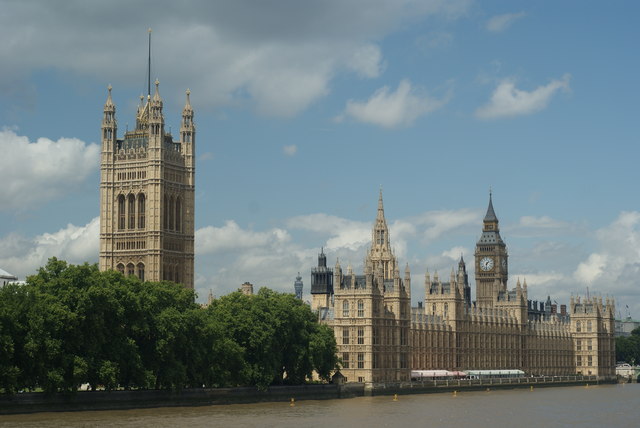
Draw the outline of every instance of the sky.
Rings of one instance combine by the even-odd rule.
[[[383,190],[386,217],[398,261],[411,267],[413,303],[423,299],[426,269],[446,279],[462,253],[473,279],[473,253],[491,192],[503,239],[509,248],[510,289],[519,278],[528,282],[529,299],[567,303],[572,295],[615,297],[617,315],[640,318],[640,204],[638,192],[640,59],[637,53],[639,1],[480,1],[465,0],[183,1],[0,1],[0,268],[24,279],[54,256],[74,263],[97,262],[99,247],[99,181],[100,123],[108,85],[112,85],[120,138],[128,126],[135,126],[135,107],[147,87],[147,28],[152,28],[152,80],[159,79],[167,129],[178,129],[186,89],[190,90],[196,125],[196,290],[199,302],[234,291],[245,281],[291,293],[297,272],[303,277],[305,298],[309,300],[310,272],[322,247],[329,261],[361,272],[375,218],[379,189]]]

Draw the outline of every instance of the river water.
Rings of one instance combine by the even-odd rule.
[[[506,427],[529,428],[571,427],[592,428],[614,427],[629,428],[640,427],[640,384],[568,387],[477,391],[399,396],[396,402],[392,396],[362,397],[348,399],[297,401],[292,408],[288,402],[165,408],[112,411],[69,412],[0,416],[0,427],[18,426],[31,427],[82,427],[105,426],[109,427],[150,426],[154,428],[167,427],[396,427]]]

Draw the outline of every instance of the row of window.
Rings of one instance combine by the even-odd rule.
[[[365,367],[364,366],[365,358],[364,353],[357,353],[357,361],[353,368],[357,368],[361,369]],[[348,353],[344,353],[343,352],[342,357],[343,368],[347,369],[350,368],[350,354]]]
[[[127,172],[119,172],[116,174],[117,180],[128,180],[141,179],[145,179],[146,177],[146,171],[129,171]]]
[[[577,356],[576,364],[578,367],[583,366],[583,361],[582,356]],[[592,366],[593,364],[593,357],[588,355],[587,360],[585,365],[588,366]]]
[[[586,342],[586,350],[591,351],[592,349],[592,341],[593,340],[589,339]],[[582,340],[577,340],[576,343],[576,350],[578,351],[582,351]]]
[[[587,321],[586,322],[586,331],[588,332],[592,332],[592,322],[593,321],[589,320]],[[577,332],[581,332],[582,330],[582,325],[581,321],[577,321],[576,324],[576,330]]]
[[[364,301],[362,300],[358,300],[357,303],[357,316],[360,317],[364,317]],[[343,304],[343,312],[342,316],[345,317],[349,317],[350,315],[350,306],[348,301],[344,299]]]
[[[122,194],[118,196],[117,202],[118,210],[118,230],[133,229],[145,229],[145,222],[146,198],[143,192],[136,195],[130,194],[126,197]],[[182,231],[182,202],[180,197],[169,196],[164,195],[164,208],[163,212],[164,222],[163,226],[165,230],[178,231]]]
[[[123,242],[117,242],[116,245],[116,250],[123,250],[142,249],[146,249],[146,241],[127,241]]]
[[[143,263],[139,263],[135,266],[132,262],[126,265],[126,275],[131,276],[136,275],[137,270],[137,277],[142,281],[144,281],[145,271],[145,266]],[[120,273],[125,274],[125,264],[119,263],[116,268]]]
[[[130,194],[126,197],[122,194],[118,196],[117,202],[118,210],[118,229],[121,230],[138,228],[143,230],[145,227],[145,212],[146,198],[144,193],[139,193],[137,197],[132,194]],[[136,210],[136,204],[137,206],[137,213]]]
[[[346,328],[343,328],[342,340],[342,344],[346,345],[350,344],[349,329],[349,328],[344,327]],[[364,344],[364,328],[358,328],[357,331],[357,344]]]

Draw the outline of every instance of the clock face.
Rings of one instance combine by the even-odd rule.
[[[480,260],[480,268],[484,271],[489,271],[493,269],[494,263],[493,259],[489,257],[484,257],[484,258]]]

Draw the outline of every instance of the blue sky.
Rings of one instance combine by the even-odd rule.
[[[188,2],[0,1],[0,138],[2,183],[0,193],[0,267],[23,278],[55,255],[75,263],[98,261],[99,127],[108,84],[112,85],[120,132],[133,125],[137,97],[146,90],[147,28],[153,28],[152,79],[159,78],[167,128],[177,129],[186,91],[189,87],[197,123],[196,252],[196,288],[202,302],[211,289],[215,295],[227,294],[246,281],[290,292],[298,270],[309,293],[309,272],[323,246],[330,262],[361,268],[375,215],[379,187],[383,187],[386,215],[398,258],[412,267],[413,301],[422,300],[425,269],[447,275],[461,253],[471,262],[491,187],[503,237],[509,247],[511,281],[526,278],[531,299],[545,300],[548,294],[561,303],[584,292],[616,297],[620,313],[640,317],[640,210],[638,202],[639,58],[637,54],[639,4],[634,1],[540,1],[280,1]]]

